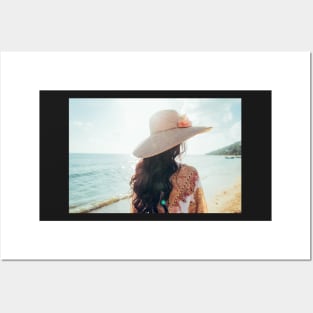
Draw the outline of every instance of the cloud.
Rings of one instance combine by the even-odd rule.
[[[90,122],[84,122],[77,120],[73,120],[75,121],[70,121],[70,126],[84,130],[89,130],[93,128],[93,124]]]
[[[226,123],[231,121],[232,119],[232,114],[230,110],[226,111],[228,110],[226,110],[222,119],[223,122]]]
[[[230,129],[230,135],[233,140],[241,140],[241,121],[239,121],[232,125],[232,127]]]
[[[223,99],[219,98],[217,99],[186,99],[186,100],[182,108],[183,110],[188,116],[193,123],[193,125],[206,126],[211,126],[215,128],[215,131],[219,131],[224,132],[230,129],[232,123],[238,120],[235,116],[233,112],[240,110],[241,99]]]

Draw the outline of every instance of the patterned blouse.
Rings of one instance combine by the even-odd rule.
[[[181,164],[180,168],[169,178],[171,182],[173,187],[167,202],[168,213],[208,213],[208,210],[203,190],[201,184],[198,172],[194,167],[185,164]],[[165,213],[164,208],[158,203],[158,213]],[[137,213],[136,209],[131,203],[131,213]],[[133,194],[133,199],[137,195]]]

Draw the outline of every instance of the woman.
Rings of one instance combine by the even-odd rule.
[[[150,120],[150,136],[145,140],[134,150],[133,154],[141,160],[137,163],[135,173],[131,179],[130,184],[133,192],[132,196],[131,213],[208,213],[207,206],[197,170],[194,167],[179,163],[175,160],[184,150],[184,141],[195,135],[208,131],[213,127],[193,127],[190,121],[185,115],[181,116],[174,110],[163,110],[154,114]]]

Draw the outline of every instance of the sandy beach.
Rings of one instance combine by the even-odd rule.
[[[241,178],[238,178],[234,184],[228,188],[226,188],[214,196],[210,198],[206,195],[206,199],[208,207],[209,213],[241,213]],[[130,203],[131,199],[129,197],[128,199],[124,199],[106,206],[90,211],[89,213],[130,213]],[[204,191],[206,190],[206,186],[204,184]]]
[[[210,200],[207,196],[206,198],[208,206],[209,213],[241,213],[241,178],[238,178],[234,185],[229,188],[226,189],[217,194],[211,199]]]

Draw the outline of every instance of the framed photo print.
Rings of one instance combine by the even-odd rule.
[[[271,220],[271,91],[185,91],[40,91],[40,165],[41,189],[40,220],[184,220]],[[256,167],[250,160],[257,160],[262,154],[262,166]],[[58,152],[58,161],[51,162],[51,154]]]

